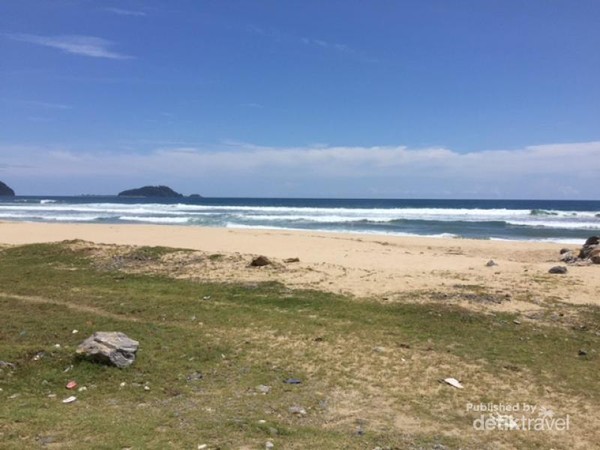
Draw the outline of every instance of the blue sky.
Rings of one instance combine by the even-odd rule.
[[[142,184],[169,184],[178,191],[215,196],[475,198],[555,198],[598,199],[597,179],[600,168],[600,26],[600,1],[537,0],[291,1],[161,1],[21,0],[0,2],[0,178],[21,194],[50,194],[111,193]]]

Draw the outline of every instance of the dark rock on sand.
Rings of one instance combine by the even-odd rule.
[[[600,237],[596,236],[591,236],[593,237],[588,238],[582,247],[579,253],[578,257],[581,259],[586,259],[590,257],[592,252],[596,249],[600,247]]]
[[[554,274],[566,274],[567,272],[567,267],[563,266],[553,266],[549,271],[549,273]]]
[[[589,255],[589,259],[595,264],[600,264],[600,248],[597,247],[591,251]]]
[[[588,263],[600,264],[600,236],[590,236],[585,242],[577,254],[569,249],[564,248],[559,251],[561,255],[560,260],[567,263],[575,263],[580,265]]]
[[[300,259],[296,257],[292,257],[294,258],[287,258],[282,261],[285,263],[295,263],[300,261]]]
[[[76,352],[98,362],[113,365],[120,368],[125,368],[131,365],[135,360],[135,355],[139,346],[139,342],[132,339],[123,333],[119,332],[96,332],[78,346]]]
[[[260,267],[272,264],[270,260],[267,257],[263,256],[260,256],[256,257],[251,261],[250,266],[255,267]]]
[[[487,267],[491,267],[499,265],[493,260],[489,260],[486,264]]]

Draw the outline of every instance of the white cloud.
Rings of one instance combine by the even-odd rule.
[[[142,17],[146,16],[146,13],[142,11],[130,10],[123,9],[119,8],[114,8],[110,7],[112,8],[105,8],[105,12],[106,11],[119,15],[130,16]]]
[[[75,35],[71,36],[44,36],[20,33],[7,35],[12,39],[15,40],[58,49],[67,53],[98,58],[121,59],[130,59],[133,57],[109,50],[113,43],[100,37]]]
[[[230,142],[213,148],[182,147],[157,149],[149,153],[115,152],[96,153],[59,149],[0,147],[0,166],[10,167],[11,176],[25,180],[31,178],[53,180],[64,184],[64,192],[86,192],[85,183],[96,178],[119,180],[121,187],[145,183],[169,182],[181,190],[197,191],[196,185],[204,186],[203,193],[208,195],[335,196],[350,196],[490,198],[597,198],[597,182],[600,171],[600,142],[532,146],[513,150],[497,150],[463,153],[444,148],[413,149],[405,147],[302,147],[277,148]],[[73,188],[69,183],[79,184]]]

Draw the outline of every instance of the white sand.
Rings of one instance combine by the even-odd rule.
[[[500,295],[511,294],[513,301],[492,306],[497,309],[533,309],[548,302],[557,301],[578,304],[600,304],[600,266],[569,266],[568,275],[550,275],[547,270],[558,263],[559,249],[565,245],[545,243],[528,243],[459,239],[380,236],[308,232],[141,225],[5,223],[0,223],[0,244],[24,244],[79,239],[105,244],[164,246],[200,250],[205,252],[229,255],[263,255],[276,260],[292,257],[300,258],[300,264],[282,266],[284,270],[256,270],[250,272],[244,268],[222,267],[223,271],[236,270],[240,273],[213,274],[213,279],[278,280],[295,287],[308,287],[363,296],[373,296],[392,302],[410,291],[444,292],[466,285],[480,286],[488,292]],[[487,268],[486,262],[492,259],[499,265]]]

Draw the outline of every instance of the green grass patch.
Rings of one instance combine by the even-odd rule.
[[[470,448],[493,442],[496,437],[484,434],[437,433],[391,426],[375,426],[366,410],[366,432],[357,434],[355,425],[336,416],[328,403],[337,389],[351,394],[356,388],[367,399],[369,384],[382,396],[403,405],[417,420],[436,421],[433,405],[455,407],[468,399],[432,384],[430,393],[414,392],[408,383],[419,383],[419,373],[407,375],[407,379],[368,378],[372,375],[391,373],[402,364],[396,352],[393,361],[384,361],[371,350],[378,346],[424,361],[418,370],[425,370],[428,358],[456,365],[456,369],[477,364],[484,375],[519,378],[526,372],[527,382],[540,387],[549,386],[566,399],[585,398],[597,406],[600,393],[598,346],[599,309],[586,308],[586,328],[574,329],[524,323],[515,326],[513,314],[486,315],[447,305],[403,303],[383,305],[374,301],[357,301],[341,296],[313,291],[291,291],[279,284],[203,284],[157,276],[97,270],[86,254],[59,243],[9,248],[0,253],[0,360],[14,363],[17,369],[0,368],[0,443],[7,448],[28,448],[50,440],[68,448],[194,448],[203,442],[215,448],[263,448],[266,440],[276,441],[278,448],[372,448],[376,446],[404,448],[434,448],[436,444]],[[139,355],[133,367],[121,370],[88,362],[75,356],[76,345],[95,331],[121,331],[140,341]],[[72,378],[87,388],[72,405],[63,405],[60,400],[72,394],[63,387]],[[154,247],[133,250],[140,261],[157,259],[173,249]],[[538,436],[513,436],[516,443],[534,448],[544,441]],[[446,417],[447,424],[470,431],[470,423],[458,414]],[[308,410],[306,417],[294,417],[287,408],[299,404]],[[282,381],[291,377],[303,379],[302,385],[287,385]],[[272,386],[268,395],[257,393],[259,383]],[[503,401],[489,385],[489,400]],[[587,357],[577,356],[581,348],[588,349]],[[375,368],[362,375],[369,364]]]

